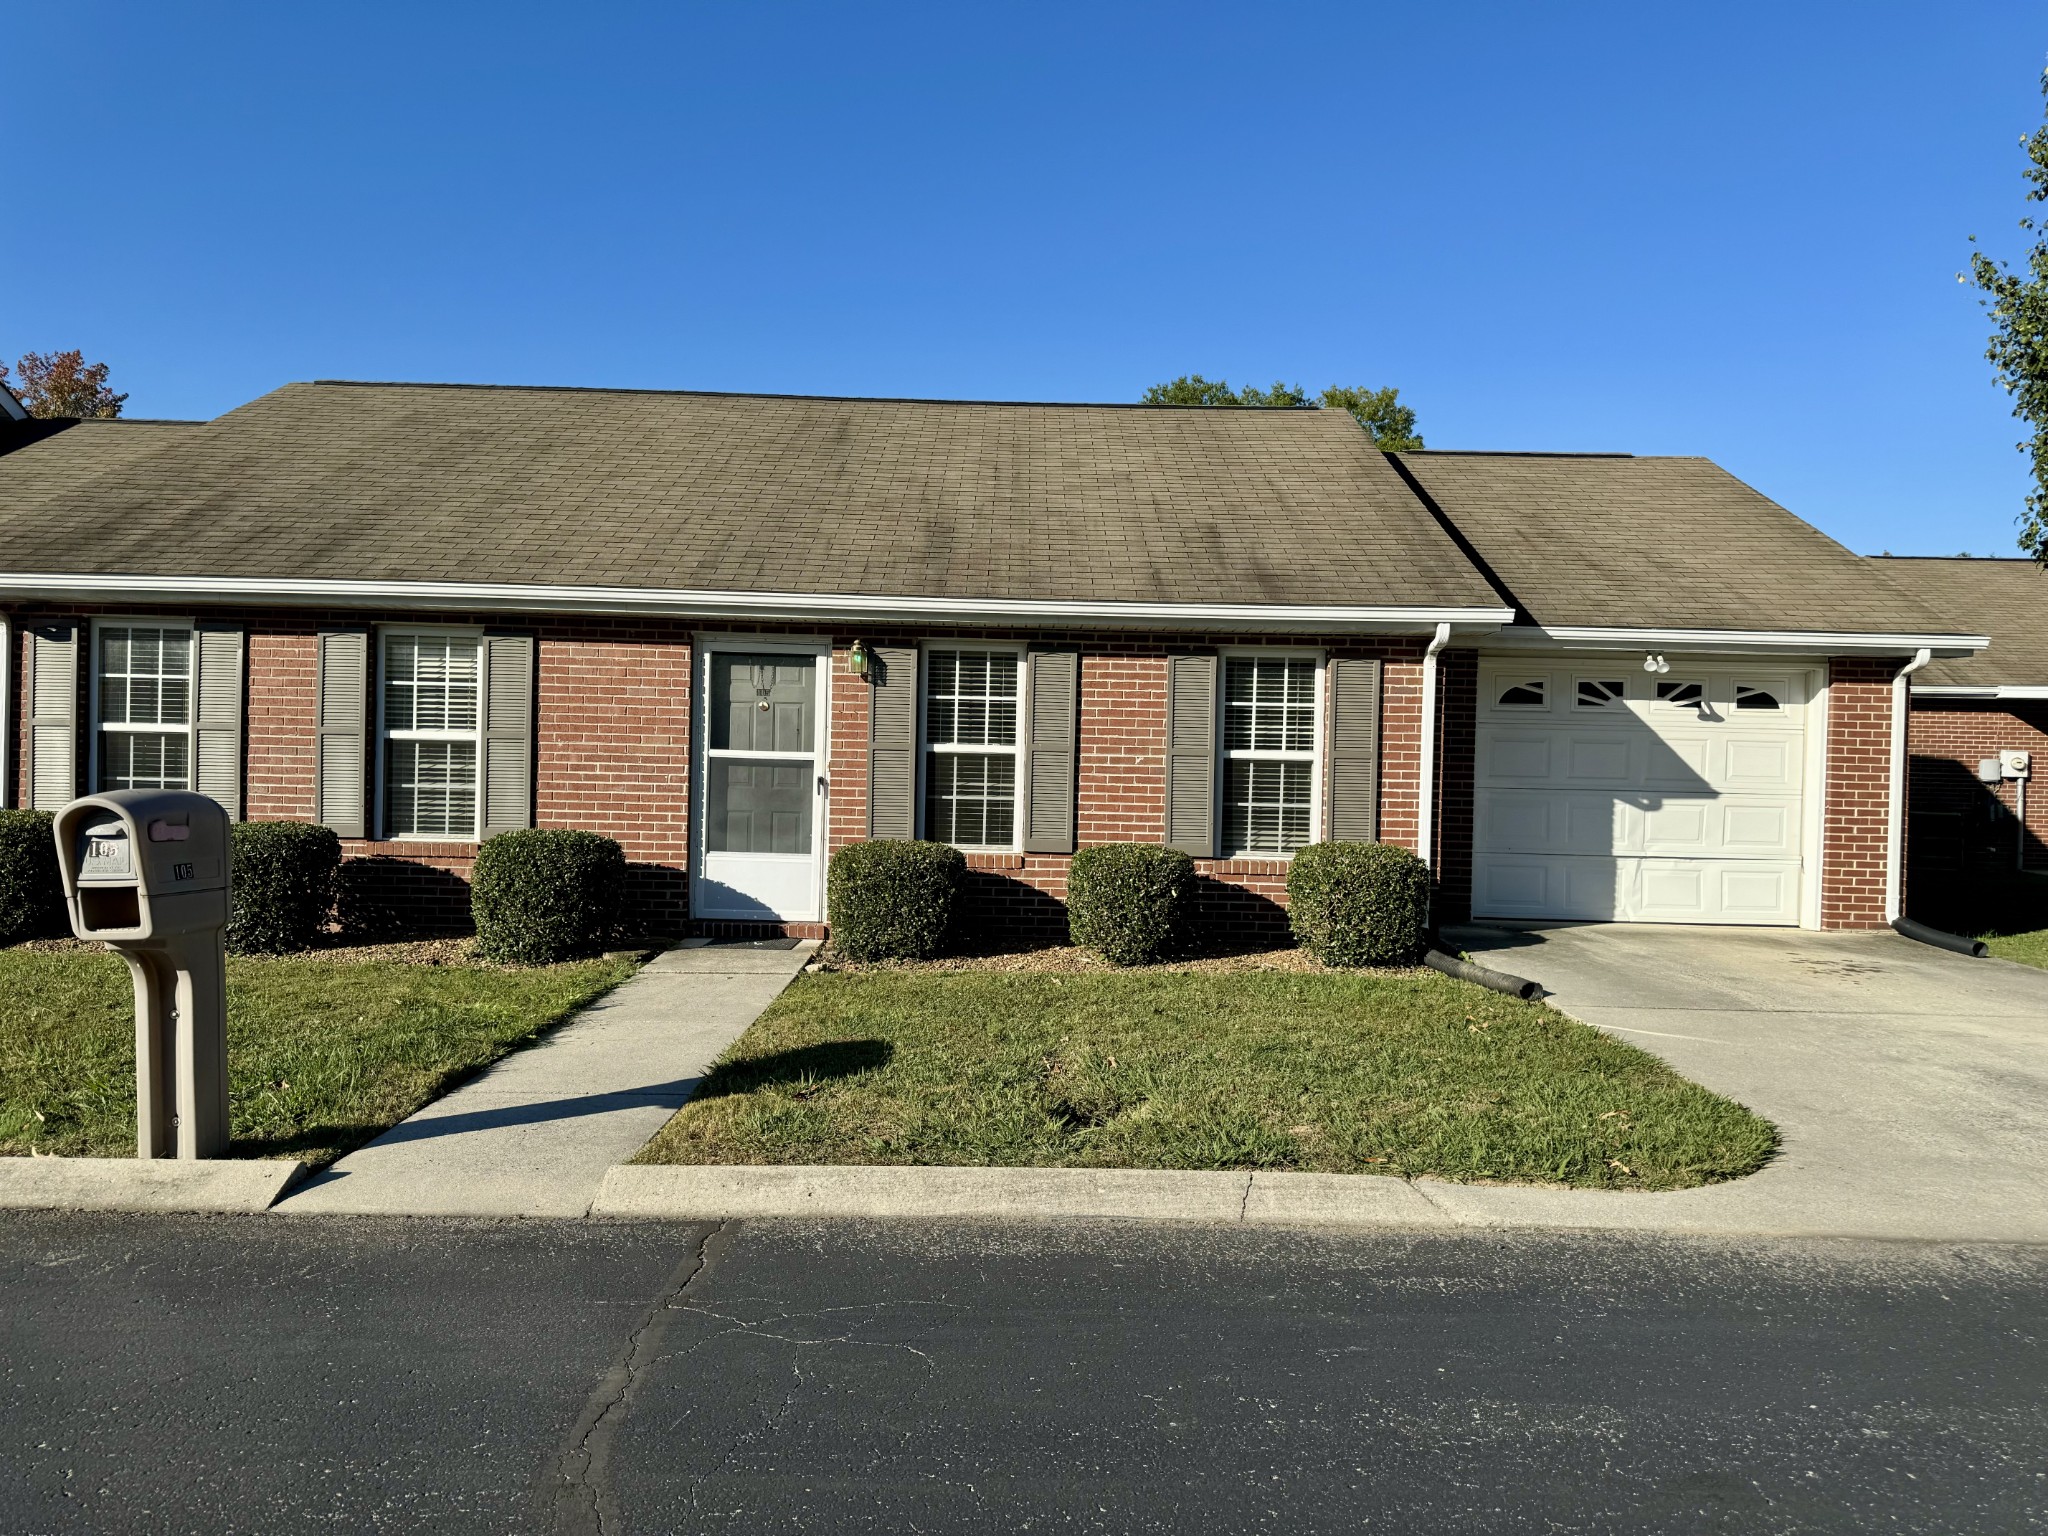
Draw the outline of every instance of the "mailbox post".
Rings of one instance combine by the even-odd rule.
[[[190,1159],[225,1156],[228,1143],[224,936],[230,901],[229,819],[220,805],[205,795],[175,790],[120,790],[74,800],[55,816],[54,832],[71,926],[78,938],[104,941],[121,954],[131,971],[135,999],[138,1157]]]

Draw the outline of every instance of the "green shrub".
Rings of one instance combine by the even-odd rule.
[[[1182,851],[1152,844],[1125,843],[1092,846],[1078,851],[1070,866],[1067,905],[1070,932],[1075,942],[1093,949],[1118,967],[1155,961],[1187,936],[1196,878],[1192,858]]]
[[[287,953],[307,949],[325,927],[334,903],[336,874],[342,858],[339,838],[332,828],[294,821],[238,822],[231,826],[232,909],[225,937],[228,950],[240,954]]]
[[[941,951],[952,923],[956,895],[965,875],[965,859],[957,849],[935,842],[876,840],[849,844],[833,854],[828,871],[828,897],[833,948],[854,960],[928,959]]]
[[[1427,945],[1431,873],[1415,854],[1387,843],[1327,842],[1305,846],[1295,854],[1287,878],[1290,926],[1297,941],[1326,965],[1336,967],[1408,965],[1419,960]]]
[[[478,850],[471,881],[471,901],[480,958],[511,964],[551,964],[598,947],[610,934],[617,919],[627,863],[617,841],[587,831],[534,829],[502,833],[485,841]]]
[[[32,810],[0,810],[0,945],[69,932],[52,830],[52,813]]]

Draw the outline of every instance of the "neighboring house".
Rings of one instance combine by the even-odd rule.
[[[243,816],[325,821],[393,892],[457,921],[477,841],[525,825],[590,827],[624,844],[643,922],[820,931],[829,852],[863,837],[934,837],[967,850],[977,911],[1053,932],[1072,851],[1102,841],[1165,841],[1196,855],[1212,922],[1271,927],[1292,851],[1317,838],[1383,839],[1417,849],[1440,873],[1440,913],[1868,927],[1897,902],[1901,669],[1920,654],[1964,658],[1985,640],[1702,459],[1380,451],[1340,412],[857,400],[593,390],[326,383],[289,385],[207,424],[84,423],[0,453],[0,598],[17,685],[13,794],[49,806],[89,786],[193,784]]]
[[[2015,868],[2048,869],[2048,789],[2040,781],[2048,769],[2048,579],[2048,573],[2032,559],[1952,558],[1886,558],[1887,570],[1956,622],[1989,634],[1992,644],[1982,655],[1936,661],[1913,676],[1911,839],[1913,868],[1932,876]],[[2030,778],[1984,777],[1982,765],[2011,750],[2030,753]]]

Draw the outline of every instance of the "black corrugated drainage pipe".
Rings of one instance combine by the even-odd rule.
[[[1525,1000],[1534,1000],[1542,996],[1544,989],[1536,982],[1482,966],[1432,948],[1425,953],[1423,964],[1452,977],[1474,983],[1498,992]]]
[[[1982,942],[1929,927],[1904,917],[1893,919],[1891,927],[1902,936],[1936,947],[1977,958],[1987,957],[1989,950]]]

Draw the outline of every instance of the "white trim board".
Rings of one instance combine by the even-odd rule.
[[[0,572],[0,598],[75,599],[387,608],[394,604],[489,611],[631,614],[811,622],[826,620],[956,623],[1078,622],[1116,627],[1185,626],[1210,629],[1355,630],[1383,633],[1425,633],[1446,622],[1490,631],[1512,619],[1510,609],[1385,605],[1334,606],[1224,603],[1130,602],[710,591],[706,590],[449,582],[377,581]]]
[[[1989,637],[1970,635],[1922,635],[1880,632],[1841,632],[1515,626],[1463,641],[1490,649],[1510,648],[1643,650],[1663,648],[1680,649],[1692,653],[1745,655],[1760,652],[1831,655],[1858,652],[1907,655],[1926,647],[1939,656],[1959,658],[1989,646]]]
[[[1944,698],[1989,701],[2048,701],[2048,685],[2008,685],[1909,685],[1912,696],[1937,699]]]

